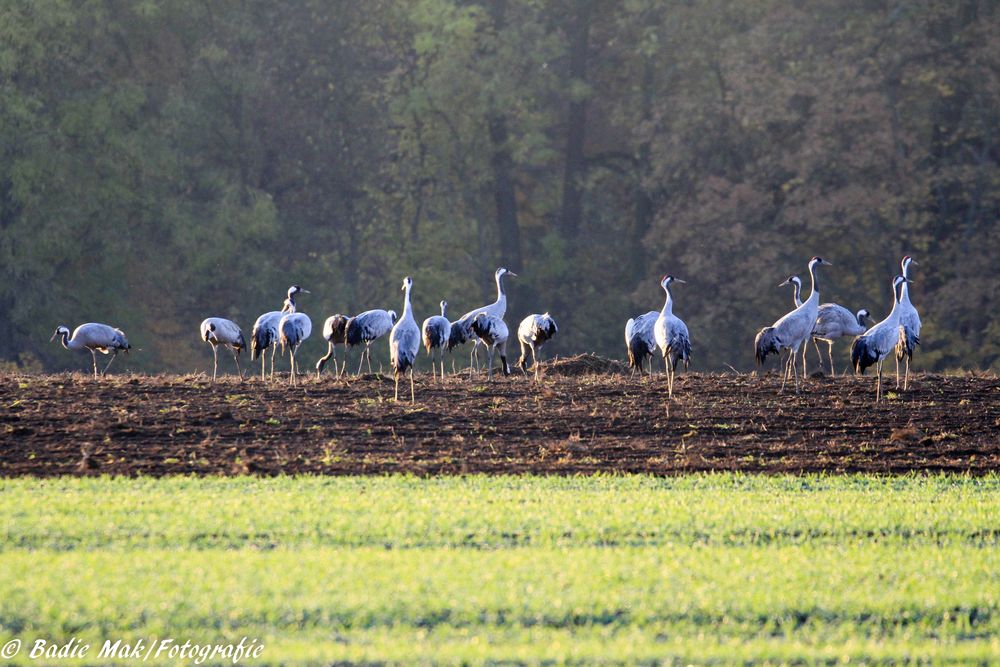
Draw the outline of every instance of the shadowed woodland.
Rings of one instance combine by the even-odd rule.
[[[318,329],[302,351],[310,365],[326,348],[317,331],[327,315],[401,306],[400,277],[412,274],[418,323],[447,298],[453,318],[492,299],[494,268],[511,267],[509,325],[531,312],[551,311],[561,328],[545,355],[591,351],[622,358],[624,320],[662,305],[659,277],[669,272],[688,281],[674,290],[675,310],[691,327],[694,369],[751,368],[753,334],[791,308],[791,293],[777,285],[819,254],[835,263],[824,274],[823,299],[884,317],[901,255],[916,257],[911,296],[924,321],[916,369],[1000,368],[1000,226],[1000,7],[990,1],[770,1],[368,0],[364,2],[224,0],[8,0],[0,12],[0,364],[29,370],[81,368],[81,361],[48,340],[56,325],[98,320],[124,328],[136,349],[127,367],[146,371],[203,369],[211,356],[197,333],[200,320],[213,315],[235,319],[247,333],[259,313],[278,308],[292,282],[313,291],[299,303]],[[847,366],[847,344],[839,344],[838,365]]]

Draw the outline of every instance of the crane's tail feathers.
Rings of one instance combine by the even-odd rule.
[[[755,356],[757,365],[762,365],[769,354],[780,354],[780,345],[775,328],[770,326],[762,329],[757,335],[755,339]]]
[[[270,329],[263,327],[258,328],[256,326],[252,332],[251,343],[251,359],[256,360],[273,342]]]
[[[242,351],[242,350],[246,349],[246,342],[245,337],[241,329],[239,332],[238,349]]]
[[[450,352],[454,348],[467,342],[471,339],[472,329],[470,322],[457,321],[452,323],[447,348]]]
[[[363,332],[362,328],[358,322],[356,317],[352,317],[348,319],[345,329],[345,341],[348,346],[353,347],[363,343]]]
[[[905,359],[911,359],[916,346],[919,345],[919,337],[912,331],[900,325],[899,334],[899,338],[896,347],[896,357],[899,362]]]
[[[852,342],[851,353],[851,358],[852,366],[857,373],[863,374],[868,367],[875,365],[878,361],[878,355],[869,338],[860,336]]]

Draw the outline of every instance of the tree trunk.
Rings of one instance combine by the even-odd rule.
[[[513,174],[513,160],[509,149],[507,126],[505,116],[497,114],[492,116],[489,121],[489,129],[493,150],[491,161],[494,174],[494,193],[496,208],[496,222],[499,239],[500,260],[503,265],[516,271],[522,269],[521,248]]]
[[[587,82],[587,67],[591,11],[591,4],[587,2],[579,5],[575,16],[570,23],[569,79],[570,99],[567,115],[567,132],[563,186],[563,198],[561,222],[563,236],[572,246],[580,229],[583,207],[583,180],[586,174],[586,167],[584,151],[586,136],[587,99],[577,87]]]

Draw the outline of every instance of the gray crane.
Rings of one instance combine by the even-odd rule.
[[[908,287],[908,283],[913,281],[906,280],[900,288],[900,336],[896,351],[896,388],[899,389],[899,363],[905,359],[904,391],[908,389],[908,379],[910,362],[914,351],[920,340],[921,321],[917,311],[910,301]],[[908,278],[908,270],[911,265],[919,265],[908,255],[903,257],[901,264],[903,278]]]
[[[346,331],[349,318],[341,314],[336,314],[326,319],[321,336],[328,342],[328,353],[318,360],[315,366],[318,380],[326,363],[333,358],[335,375],[338,379],[346,369]],[[345,357],[343,365],[338,369],[338,363],[336,357],[336,345],[345,345]]]
[[[661,279],[660,284],[666,294],[664,306],[659,315],[654,326],[654,334],[657,345],[663,357],[668,378],[668,397],[672,398],[675,373],[678,362],[683,361],[686,370],[689,365],[691,350],[690,336],[686,324],[672,313],[673,301],[669,285],[674,282],[681,284],[685,282],[670,275],[666,275]]]
[[[893,306],[888,316],[855,339],[852,345],[851,354],[852,365],[856,372],[864,374],[866,368],[875,365],[877,369],[877,379],[876,402],[881,399],[881,379],[883,362],[888,355],[894,351],[899,339],[901,327],[900,322],[901,314],[899,293],[908,279],[900,275],[894,278],[892,283],[893,295]]]
[[[864,333],[867,328],[865,322],[870,316],[868,309],[861,309],[856,313],[852,313],[844,307],[834,303],[828,303],[819,305],[817,320],[812,333],[812,339],[822,366],[823,360],[817,341],[827,342],[831,376],[836,376],[832,350],[835,340],[844,336],[857,336]],[[805,374],[806,364],[805,359],[808,345],[803,348],[803,373]]]
[[[497,288],[497,298],[495,302],[468,312],[458,320],[451,323],[451,328],[448,346],[449,351],[453,350],[456,346],[464,344],[470,340],[474,340],[474,345],[470,357],[470,379],[471,377],[474,360],[478,361],[478,348],[480,343],[472,328],[472,321],[480,312],[484,312],[488,315],[502,320],[506,313],[507,301],[506,292],[503,280],[508,276],[517,278],[517,274],[510,271],[504,267],[499,267],[494,274]]]
[[[791,365],[793,378],[795,378],[796,392],[799,392],[799,382],[796,368],[796,356],[800,347],[810,338],[818,316],[819,298],[819,287],[817,275],[817,268],[822,265],[833,265],[820,257],[813,257],[808,264],[812,284],[810,296],[801,305],[778,320],[772,326],[763,328],[755,337],[755,355],[758,365],[762,364],[770,353],[780,354],[781,349],[788,349],[792,352],[787,363]],[[788,375],[787,370],[783,377],[781,391],[784,390]]]
[[[557,324],[548,312],[547,312],[542,314],[530,314],[522,320],[518,328],[518,338],[520,345],[521,353],[516,365],[526,374],[527,353],[530,349],[535,378],[537,382],[539,374],[538,350],[558,332]]]
[[[793,303],[796,308],[802,305],[801,294],[802,281],[798,276],[792,275],[777,286],[782,286],[789,285],[793,287]],[[803,351],[803,375],[805,375],[805,352],[808,346],[804,346]],[[786,358],[784,365],[785,371],[787,376],[791,369]]]
[[[311,320],[305,313],[297,312],[287,312],[278,323],[278,330],[279,338],[283,352],[286,347],[289,349],[291,366],[290,379],[290,384],[295,385],[297,381],[297,375],[298,371],[295,356],[300,346],[311,334],[312,325]]]
[[[398,387],[400,375],[409,370],[411,390],[411,403],[415,402],[414,375],[414,363],[420,348],[421,333],[413,315],[410,297],[413,283],[412,278],[408,276],[403,279],[402,286],[404,293],[404,306],[402,315],[391,330],[389,339],[390,359],[395,381],[395,399],[398,403]]]
[[[397,318],[395,311],[374,309],[363,312],[349,319],[346,328],[345,340],[348,347],[353,347],[363,343],[366,348],[362,352],[357,374],[360,375],[363,364],[367,357],[369,374],[372,372],[370,360],[370,346],[374,341],[390,332]]]
[[[297,285],[292,285],[287,292],[287,296],[280,311],[270,311],[259,316],[255,322],[251,335],[251,359],[256,360],[260,355],[262,368],[261,379],[265,380],[265,360],[263,354],[267,349],[271,348],[271,378],[274,374],[274,358],[280,336],[278,326],[285,314],[296,312],[295,298],[297,294],[309,294],[310,292]]]
[[[55,340],[58,336],[66,349],[77,352],[88,351],[92,354],[94,377],[99,378],[96,359],[96,352],[113,355],[100,375],[105,374],[121,350],[127,354],[131,347],[123,331],[117,328],[101,323],[87,323],[79,325],[72,333],[71,337],[69,327],[61,325],[57,327],[50,341]]]
[[[213,372],[213,383],[217,378],[218,359],[217,350],[219,345],[229,347],[232,351],[241,382],[245,379],[239,362],[239,355],[246,346],[245,337],[240,327],[234,322],[228,319],[216,317],[210,317],[201,322],[200,329],[201,338],[212,346],[214,359]]]
[[[625,340],[629,363],[633,376],[637,369],[642,374],[642,364],[648,357],[649,361],[649,374],[652,375],[652,359],[657,348],[654,332],[655,324],[659,316],[659,311],[650,311],[627,320],[625,328]]]
[[[437,351],[440,364],[441,379],[444,380],[445,370],[443,358],[449,342],[451,327],[451,322],[446,318],[447,300],[440,301],[441,314],[424,319],[421,329],[423,343],[431,359],[432,367],[432,375],[436,373],[434,357],[434,352]]]
[[[485,312],[480,312],[472,320],[472,328],[474,332],[487,348],[488,356],[488,380],[492,381],[493,359],[494,351],[499,350],[504,375],[510,375],[510,370],[506,356],[506,347],[509,335],[508,327],[501,318],[490,315]]]

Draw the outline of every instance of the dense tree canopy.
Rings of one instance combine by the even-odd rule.
[[[624,320],[663,304],[657,279],[668,271],[689,281],[675,290],[675,312],[687,320],[694,340],[696,369],[750,368],[754,333],[789,309],[790,296],[775,285],[817,253],[832,260],[822,297],[881,317],[891,305],[890,281],[904,253],[918,257],[912,296],[926,323],[917,368],[1000,368],[1000,275],[994,265],[1000,245],[1000,7],[977,0],[735,1],[458,0],[270,1],[260,0],[8,0],[0,11],[0,362],[30,368],[80,367],[48,339],[57,324],[99,320],[124,327],[137,349],[130,367],[148,371],[204,368],[197,324],[209,314],[233,318],[248,331],[258,313],[276,308],[293,281],[313,290],[300,304],[318,324],[326,315],[401,305],[400,278],[413,275],[415,315],[426,318],[445,297],[455,316],[491,297],[493,269],[503,263],[521,275],[511,282],[510,324],[531,312],[551,311],[562,327],[551,352],[593,351],[621,357]],[[320,351],[318,335],[305,348]]]

